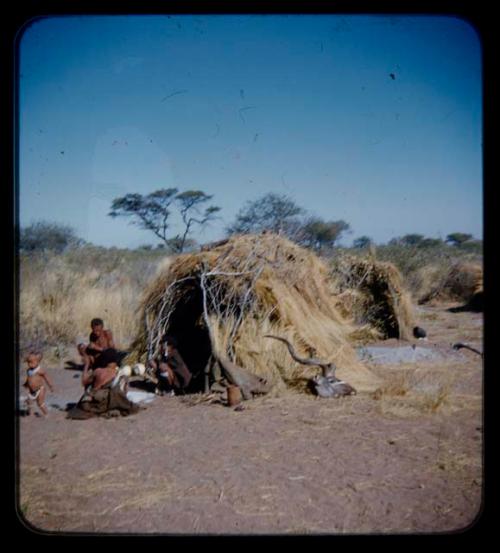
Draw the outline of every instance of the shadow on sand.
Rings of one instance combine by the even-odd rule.
[[[77,363],[71,360],[67,360],[64,369],[66,370],[70,370],[83,371],[83,369],[84,365],[82,364]]]
[[[136,389],[151,393],[155,392],[156,387],[155,383],[150,381],[144,380],[131,380],[129,383],[129,388],[132,389]]]
[[[448,312],[456,313],[465,312],[474,312],[476,313],[483,312],[483,292],[478,292],[473,295],[471,299],[465,304],[461,306],[450,308],[449,307]]]
[[[77,402],[67,402],[64,407],[57,403],[50,403],[49,406],[59,411],[64,412],[68,411],[75,406],[76,406]]]
[[[470,304],[471,303],[467,303],[467,304],[460,306],[450,308],[446,311],[453,313],[470,312],[479,313],[483,311],[482,306],[480,307],[475,306]]]

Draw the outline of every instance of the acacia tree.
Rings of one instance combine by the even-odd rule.
[[[447,242],[454,246],[460,246],[466,242],[470,241],[473,237],[471,234],[457,232],[447,235],[446,240],[446,242]]]
[[[358,249],[364,249],[369,247],[373,242],[371,238],[365,235],[362,236],[357,238],[353,241],[353,248]]]
[[[394,238],[389,241],[389,245],[395,245],[415,247],[419,247],[425,239],[424,235],[414,233],[410,233],[403,236]]]
[[[214,206],[208,206],[201,213],[201,207],[212,199],[213,195],[208,195],[199,190],[188,190],[177,195],[175,199],[180,208],[180,213],[185,227],[183,235],[174,238],[171,246],[175,244],[177,251],[182,252],[186,246],[188,237],[193,225],[196,224],[202,227],[210,221],[216,219],[216,213],[220,212],[220,207]]]
[[[333,248],[343,234],[350,231],[350,225],[346,222],[342,220],[334,221],[326,221],[318,217],[311,217],[303,224],[298,242],[314,251],[319,252],[327,248]]]
[[[427,238],[420,234],[407,234],[403,236],[391,239],[388,243],[389,246],[398,246],[416,248],[421,249],[437,247],[443,245],[443,241],[438,238]]]
[[[253,233],[268,231],[283,235],[301,245],[319,252],[327,248],[332,248],[344,232],[350,232],[350,225],[344,221],[326,221],[318,217],[306,217],[307,211],[299,206],[289,196],[273,193],[269,193],[256,200],[247,202],[242,209],[238,212],[234,221],[226,230],[228,235],[236,234]]]
[[[443,245],[445,243],[439,238],[426,238],[421,242],[420,247],[425,248],[436,248]]]
[[[182,253],[187,245],[193,245],[193,241],[188,238],[194,224],[203,226],[209,221],[214,219],[220,208],[215,206],[208,206],[202,213],[200,208],[213,197],[198,190],[189,190],[178,194],[178,188],[169,188],[161,189],[144,196],[137,193],[128,194],[113,201],[109,215],[113,217],[123,216],[132,218],[132,223],[152,232],[172,251]],[[185,227],[183,235],[169,236],[171,208],[174,204],[178,208]]]
[[[305,210],[296,204],[292,199],[287,196],[273,193],[269,193],[256,200],[247,202],[238,212],[234,221],[226,230],[228,235],[244,233],[257,233],[266,230],[280,234],[284,234],[291,238],[295,237],[299,229],[300,223],[298,217],[305,214]]]
[[[171,213],[169,209],[179,190],[175,188],[169,188],[167,189],[160,189],[145,196],[137,193],[126,194],[125,196],[114,199],[111,206],[111,210],[108,215],[112,217],[132,217],[132,224],[136,224],[140,227],[151,231],[168,246],[168,240],[167,231],[169,227],[169,223],[168,219]]]

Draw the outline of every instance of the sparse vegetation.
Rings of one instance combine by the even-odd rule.
[[[43,229],[38,243],[52,246],[30,248],[26,239],[20,253],[20,340],[22,345],[33,344],[55,346],[60,343],[73,343],[81,334],[86,335],[88,322],[93,316],[102,316],[114,330],[120,343],[127,346],[135,331],[136,308],[143,291],[160,264],[168,263],[168,251],[165,247],[153,248],[147,245],[134,250],[102,247],[86,244],[79,240],[72,229],[49,224],[33,225],[25,236],[32,236],[36,228]],[[351,248],[336,248],[333,255],[330,249],[329,256],[337,260],[347,254],[363,259],[376,254],[377,261],[389,261],[399,269],[406,287],[412,294],[414,301],[426,301],[430,299],[467,300],[481,283],[480,269],[482,262],[480,243],[471,241],[461,245],[450,245],[442,241],[438,244],[429,245],[429,239],[408,236],[402,240],[380,246],[370,253],[366,247],[372,243],[366,236]],[[182,248],[195,248],[187,237]],[[289,205],[288,214],[296,213]],[[281,224],[288,219],[284,214]]]
[[[372,393],[371,397],[379,402],[379,411],[384,414],[392,414],[403,417],[419,416],[423,414],[434,414],[450,406],[453,385],[455,379],[447,372],[441,372],[430,369],[401,366],[397,369],[391,370],[390,379],[385,373],[384,384]]]

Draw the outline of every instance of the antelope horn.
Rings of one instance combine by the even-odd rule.
[[[456,350],[463,348],[469,349],[470,350],[482,356],[483,356],[483,353],[476,349],[466,344],[462,343],[458,342],[460,343],[456,343],[451,347]]]
[[[296,361],[302,364],[307,365],[318,366],[323,367],[328,364],[315,358],[302,358],[298,357],[290,342],[286,339],[278,336],[270,335],[264,335],[264,337],[274,338],[283,342],[287,345],[289,351],[292,358]]]

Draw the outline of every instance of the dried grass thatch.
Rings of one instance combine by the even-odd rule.
[[[354,332],[353,337],[363,337],[363,330],[366,337],[395,338],[407,340],[411,338],[415,320],[410,294],[404,289],[402,276],[396,267],[391,263],[377,261],[373,258],[363,259],[351,256],[346,256],[334,262],[333,271],[333,276],[338,288],[337,305],[342,314],[346,317],[350,317],[357,325],[365,325]]]
[[[348,337],[355,329],[339,311],[330,272],[323,262],[314,254],[281,237],[271,234],[236,236],[208,250],[180,255],[155,279],[145,293],[141,306],[143,327],[133,345],[132,361],[143,360],[156,352],[162,335],[169,332],[178,338],[180,351],[193,372],[202,372],[215,344],[216,350],[257,376],[264,377],[278,390],[285,386],[305,387],[307,380],[318,372],[316,368],[306,367],[293,361],[286,348],[279,341],[263,338],[266,333],[288,338],[299,354],[334,362],[338,367],[337,375],[360,390],[373,390],[379,379],[360,363]]]
[[[446,301],[458,301],[467,302],[472,306],[470,307],[480,311],[482,307],[483,285],[483,270],[482,266],[476,263],[464,262],[457,262],[450,266],[448,270],[438,275],[432,266],[422,268],[421,271],[423,280],[429,281],[429,286],[422,289],[417,301],[422,304],[424,303]]]

